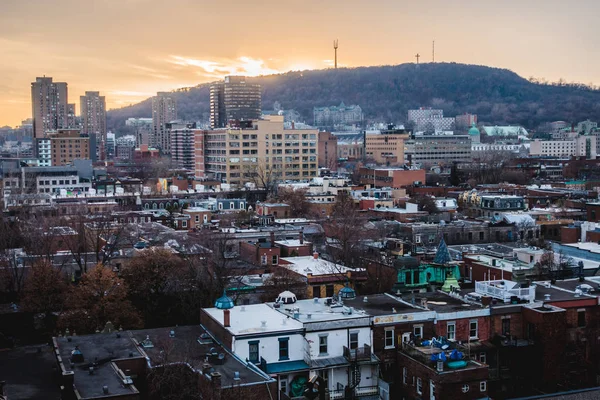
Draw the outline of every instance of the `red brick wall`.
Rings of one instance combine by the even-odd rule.
[[[396,393],[394,398],[405,398],[415,399],[419,398],[426,399],[430,399],[430,381],[434,381],[436,393],[435,400],[453,400],[457,399],[466,400],[478,399],[487,397],[488,391],[480,392],[480,382],[488,380],[489,375],[489,371],[487,367],[458,370],[441,374],[413,359],[399,351],[397,360],[398,366],[397,371],[398,393]],[[416,386],[416,382],[417,378],[421,378],[422,384],[422,394],[417,393]],[[403,384],[403,368],[406,367],[408,372],[407,384]],[[465,384],[469,385],[469,392],[463,393],[462,388]]]
[[[209,315],[203,310],[201,310],[200,315],[200,321],[203,326],[219,341],[228,349],[231,350],[232,344],[232,337],[231,333],[218,322],[216,321]]]
[[[589,242],[600,243],[600,232],[592,231],[588,231],[586,234],[586,242]]]
[[[600,222],[600,205],[592,205],[588,204],[587,206],[586,204],[587,217],[587,221],[594,222]]]
[[[519,339],[523,339],[525,331],[524,332],[523,318],[521,313],[510,313],[512,314],[500,315],[494,315],[490,317],[490,335],[492,339],[495,335],[502,336],[506,333],[502,329],[502,325],[503,317],[508,317],[510,320],[510,335],[515,336]]]
[[[396,362],[397,351],[401,346],[403,333],[410,333],[414,332],[414,325],[423,325],[423,336],[426,338],[432,338],[435,334],[434,325],[432,321],[422,321],[424,322],[407,323],[384,325],[377,325],[373,327],[373,350],[382,361],[389,362]],[[395,349],[385,349],[385,330],[390,327],[394,327],[394,339]]]
[[[560,237],[561,243],[577,243],[580,237],[580,228],[572,228],[564,226],[560,228]]]
[[[485,341],[490,339],[490,324],[489,317],[478,317],[476,318],[468,318],[445,321],[438,321],[436,327],[436,336],[447,336],[447,326],[448,322],[455,322],[456,326],[456,341],[461,341],[466,342],[469,340],[470,330],[470,320],[477,320],[478,324],[478,337],[479,341]]]
[[[464,264],[461,268],[463,273],[465,277],[471,276],[471,281],[483,281],[487,280],[512,279],[512,274],[509,272],[501,269],[488,266],[480,263],[475,260],[471,259],[466,256],[464,259]]]

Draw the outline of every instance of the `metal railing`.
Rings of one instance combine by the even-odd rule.
[[[370,361],[372,352],[370,346],[366,344],[362,347],[358,347],[354,349],[350,349],[344,345],[343,353],[345,358],[349,361]]]
[[[535,301],[535,287],[509,289],[500,285],[500,281],[492,281],[490,282],[483,281],[479,282],[476,282],[475,289],[478,294],[486,295],[504,301],[510,301],[511,297],[515,296],[521,299],[531,302]]]

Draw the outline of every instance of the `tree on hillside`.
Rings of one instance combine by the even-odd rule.
[[[58,325],[59,329],[69,329],[78,333],[91,333],[98,329],[102,329],[110,321],[116,327],[122,327],[126,329],[137,329],[142,327],[142,319],[139,313],[128,299],[129,290],[125,282],[109,269],[98,265],[90,271],[84,274],[78,285],[73,287],[67,297],[65,310],[59,316]]]

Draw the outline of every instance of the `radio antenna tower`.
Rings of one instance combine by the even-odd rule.
[[[336,70],[337,68],[337,53],[338,45],[338,41],[337,39],[333,41],[334,55],[334,64]]]
[[[419,58],[421,57],[419,53],[418,52],[415,56],[417,65],[419,64]]]
[[[432,44],[432,62],[435,63],[435,39]]]

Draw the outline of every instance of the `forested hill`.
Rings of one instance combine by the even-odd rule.
[[[600,121],[600,91],[578,84],[543,84],[533,83],[508,70],[481,66],[450,63],[406,64],[394,66],[364,67],[305,71],[257,77],[248,79],[263,86],[263,110],[271,110],[275,101],[279,101],[283,109],[294,109],[300,113],[307,123],[312,123],[312,107],[345,104],[357,104],[361,106],[368,121],[387,122],[405,122],[408,109],[426,106],[442,108],[447,116],[454,116],[463,112],[477,113],[480,122],[494,124],[521,124],[528,128],[534,128],[542,123],[558,120],[573,122],[588,119]],[[208,120],[209,104],[209,84],[201,85],[176,92],[179,117],[186,120]],[[112,129],[119,129],[127,117],[151,117],[151,100],[146,100],[137,104],[108,112],[108,126]]]

